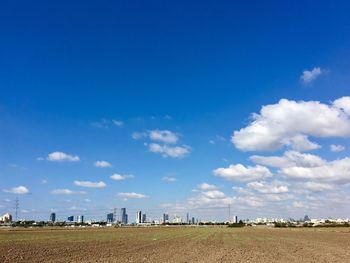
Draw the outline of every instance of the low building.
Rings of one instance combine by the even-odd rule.
[[[0,217],[0,222],[3,222],[8,223],[12,222],[12,215],[8,213],[4,214],[4,215]]]

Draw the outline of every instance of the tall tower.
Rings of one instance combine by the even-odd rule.
[[[117,210],[118,209],[114,208],[113,217],[114,223],[117,223]]]

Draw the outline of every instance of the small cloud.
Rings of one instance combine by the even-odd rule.
[[[97,161],[94,163],[95,167],[104,168],[112,167],[112,166],[109,162],[101,160],[102,161]]]
[[[79,195],[86,194],[86,192],[84,191],[74,191],[67,189],[55,189],[51,191],[51,194],[58,195]]]
[[[100,121],[90,123],[90,125],[96,128],[105,129],[109,128],[108,127],[108,125],[109,121],[105,119],[103,119]]]
[[[113,180],[118,181],[122,181],[128,179],[130,179],[134,178],[134,175],[129,174],[125,174],[125,175],[114,173],[116,174],[114,174],[111,176],[109,177]]]
[[[45,158],[47,161],[58,162],[66,162],[64,161],[71,162],[76,162],[80,161],[80,160],[79,156],[67,154],[67,153],[57,151],[51,153]],[[41,161],[45,159],[42,157],[39,157],[38,156],[37,160]]]
[[[333,152],[340,152],[345,150],[345,147],[341,145],[337,145],[331,144],[330,146],[330,150]]]
[[[19,187],[14,187],[10,189],[4,189],[3,191],[7,193],[18,194],[28,194],[29,192],[28,188],[27,188],[24,186],[17,186]]]
[[[159,153],[164,157],[178,158],[182,158],[189,154],[190,152],[190,147],[185,145],[181,146],[175,146],[173,147],[165,145],[161,145],[154,143],[152,143],[148,145],[149,149],[150,152]]]
[[[86,198],[85,200],[84,198],[84,202],[90,203],[91,201],[91,200]]]
[[[153,130],[149,131],[149,138],[154,141],[159,141],[168,144],[176,144],[178,140],[178,135],[168,130]]]
[[[321,75],[324,71],[319,67],[316,67],[311,70],[307,70],[303,71],[303,73],[300,78],[302,79],[305,84],[311,83],[313,81]]]
[[[218,188],[214,185],[213,185],[206,183],[201,183],[203,184],[199,184],[198,187],[200,190],[204,190],[205,191],[210,190],[214,190]]]
[[[118,127],[120,127],[124,126],[124,122],[119,120],[112,120],[113,124]]]
[[[43,179],[42,181],[41,179],[41,184],[47,184],[49,182],[45,179]]]
[[[175,182],[179,180],[175,177],[173,176],[172,176],[166,176],[162,178],[162,181],[169,182]]]
[[[209,140],[209,143],[213,145],[215,144],[215,141],[213,140]]]
[[[173,119],[172,116],[168,115],[165,115],[163,118],[166,120],[172,120]]]
[[[118,196],[124,199],[124,200],[133,199],[139,199],[150,198],[146,195],[133,192],[120,192],[122,193],[118,193]]]
[[[74,181],[74,183],[76,186],[92,188],[105,188],[107,185],[102,181],[98,182],[84,181]]]

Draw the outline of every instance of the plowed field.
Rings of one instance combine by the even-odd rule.
[[[136,262],[285,262],[350,262],[350,229],[346,228],[298,229],[248,228],[233,228],[203,227],[191,228],[161,227],[159,228],[128,228],[80,229],[0,230],[0,262]]]

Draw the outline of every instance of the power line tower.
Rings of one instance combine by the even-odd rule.
[[[18,215],[19,205],[19,201],[18,197],[16,197],[15,204],[15,212],[16,222],[18,219]]]

